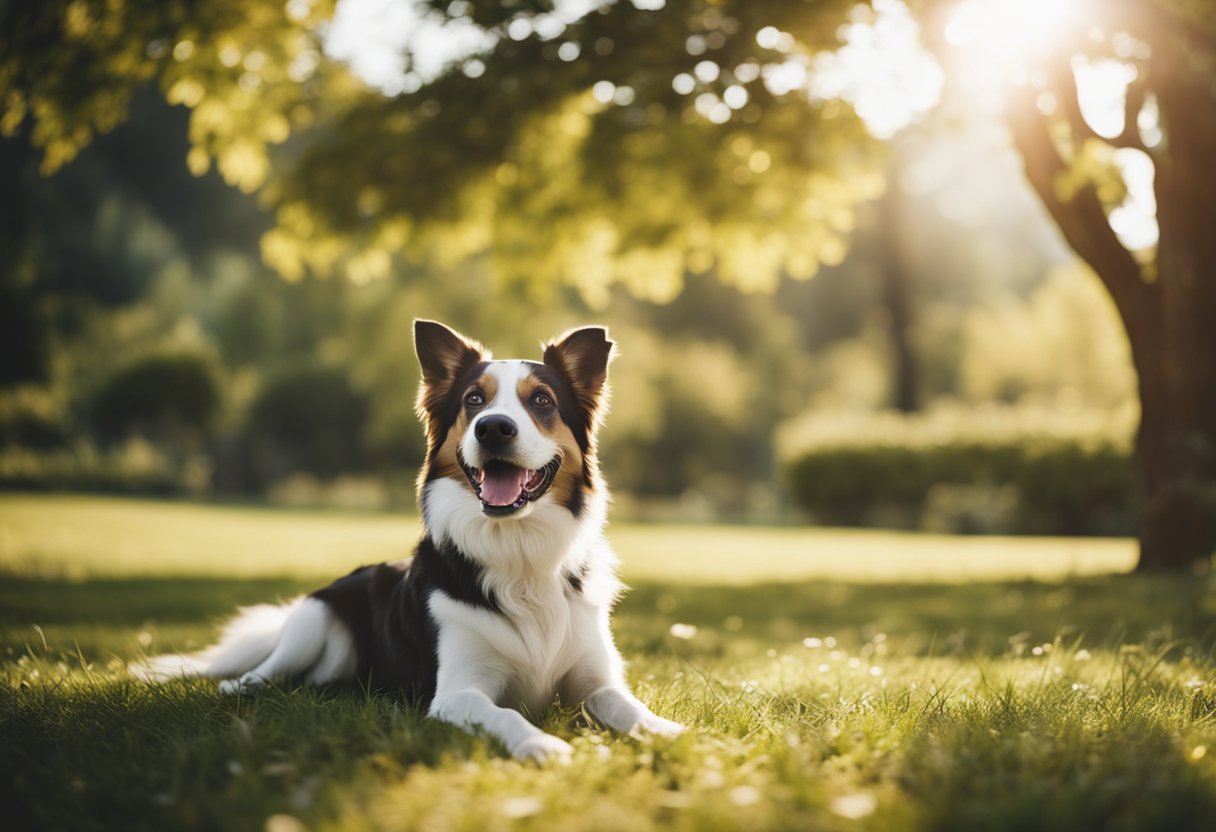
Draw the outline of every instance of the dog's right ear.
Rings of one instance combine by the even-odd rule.
[[[419,392],[418,405],[420,413],[434,413],[450,393],[452,385],[473,366],[490,358],[490,354],[478,343],[435,321],[417,319],[414,323],[414,336],[416,353],[422,370],[422,384]]]

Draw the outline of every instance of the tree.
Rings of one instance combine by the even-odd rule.
[[[1055,33],[1060,45],[1041,56],[1022,84],[1009,86],[1004,116],[1031,184],[1069,244],[1094,270],[1111,295],[1127,333],[1138,380],[1141,420],[1136,439],[1136,459],[1145,503],[1141,529],[1139,570],[1183,569],[1207,563],[1216,549],[1216,338],[1210,323],[1216,319],[1216,234],[1211,233],[1216,210],[1216,181],[1210,173],[1212,148],[1216,148],[1216,12],[1211,5],[1164,0],[1109,0],[1089,5],[1068,29]],[[1111,226],[1110,213],[1123,199],[1122,180],[1111,165],[1112,152],[1120,147],[1149,155],[1153,164],[1159,238],[1154,250],[1129,251]],[[1105,59],[1135,69],[1125,94],[1123,129],[1118,135],[1099,135],[1083,116],[1074,62]],[[950,4],[932,5],[930,33],[942,33],[941,16]]]

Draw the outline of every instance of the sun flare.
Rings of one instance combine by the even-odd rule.
[[[1083,20],[1084,0],[964,0],[949,18],[944,34],[947,43],[965,52],[969,71],[979,81],[1025,81],[1032,71],[1033,64],[1060,47],[1067,36]]]

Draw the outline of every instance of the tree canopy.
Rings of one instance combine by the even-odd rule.
[[[339,128],[310,146],[282,189],[278,229],[267,237],[267,259],[287,275],[333,266],[315,247],[316,231],[359,236],[385,255],[403,244],[417,257],[487,255],[503,279],[577,286],[590,301],[602,300],[606,286],[620,282],[642,297],[666,301],[678,292],[686,275],[714,271],[723,281],[748,289],[772,289],[782,274],[803,278],[844,259],[857,203],[875,196],[883,187],[876,161],[881,150],[847,106],[800,94],[813,49],[829,46],[848,3],[761,4],[681,0],[650,11],[625,3],[605,5],[548,38],[535,27],[515,25],[547,10],[545,4],[511,10],[435,5],[437,14],[465,12],[498,35],[489,51],[459,62],[414,92],[392,98],[370,95],[357,100]]]
[[[319,26],[333,14],[332,0],[222,0],[218,2],[111,0],[49,0],[35,4],[0,3],[0,134],[11,137],[24,128],[42,152],[42,172],[53,173],[70,161],[97,136],[109,132],[126,118],[137,86],[155,82],[169,102],[191,108],[190,150],[185,161],[195,175],[204,173],[214,161],[228,183],[249,193],[264,184],[269,172],[268,147],[285,142],[294,129],[313,123],[324,85],[336,82],[321,58]]]

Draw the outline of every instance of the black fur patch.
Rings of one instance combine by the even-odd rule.
[[[581,519],[585,504],[584,482],[578,482],[572,490],[564,505],[571,513],[575,519]],[[586,465],[583,470],[586,472]]]
[[[349,630],[355,642],[358,678],[371,689],[397,691],[425,706],[434,697],[437,675],[437,630],[428,610],[429,595],[438,590],[458,601],[500,613],[496,600],[480,589],[481,568],[453,547],[438,547],[429,536],[421,541],[411,561],[399,561],[362,567],[310,596],[327,603]]]
[[[585,577],[588,570],[588,565],[584,562],[575,572],[566,574],[567,582],[576,594],[581,594]]]

